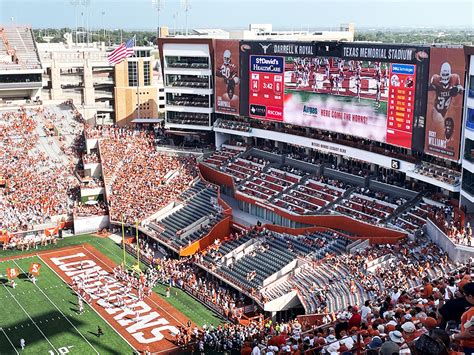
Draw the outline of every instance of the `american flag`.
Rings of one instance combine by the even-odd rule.
[[[124,59],[131,56],[134,52],[133,48],[135,44],[135,37],[134,37],[123,43],[108,55],[108,59],[109,63],[115,65],[119,63]]]

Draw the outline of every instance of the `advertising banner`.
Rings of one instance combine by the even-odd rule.
[[[215,48],[215,66],[216,70],[215,77],[215,112],[235,115],[239,115],[240,95],[240,54],[239,50],[240,42],[237,40],[217,40]]]
[[[456,162],[459,158],[461,129],[465,63],[464,52],[462,48],[431,48],[427,105],[426,122],[425,153],[452,160]]]
[[[17,268],[7,268],[6,270],[7,274],[7,278],[11,280],[14,279],[19,276],[19,272]]]
[[[41,264],[36,262],[34,262],[30,264],[29,273],[32,275],[39,276],[41,267]]]

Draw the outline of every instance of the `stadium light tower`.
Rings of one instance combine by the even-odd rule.
[[[86,16],[86,39],[88,45],[90,41],[90,33],[89,14],[89,10],[90,0],[82,0],[82,4],[83,4]]]
[[[106,11],[102,11],[101,13],[102,17],[102,21],[103,33],[104,42],[106,42],[105,26],[104,17],[106,13],[104,12]],[[100,39],[100,36],[99,37]]]
[[[166,0],[152,0],[152,5],[157,11],[157,22],[158,20],[157,27],[157,40],[160,36],[160,12],[164,9],[165,1]]]
[[[81,0],[71,0],[70,3],[74,8],[75,26],[74,34],[75,36],[75,44],[77,45],[78,40],[77,35],[77,28],[78,24],[77,15],[77,7],[80,3]]]
[[[181,0],[181,7],[184,9],[185,13],[185,33],[187,37],[188,35],[188,13],[191,8],[190,1],[191,0]]]

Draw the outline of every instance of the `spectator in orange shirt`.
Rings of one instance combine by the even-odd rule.
[[[433,291],[433,287],[431,283],[430,283],[428,278],[426,276],[424,279],[423,294],[423,298],[428,299],[431,295],[432,297]]]
[[[463,349],[465,355],[470,355],[474,354],[474,283],[471,282],[464,285],[464,289],[465,299],[473,306],[463,313],[461,317],[461,331],[459,334],[455,334],[451,335],[451,341],[459,341]]]

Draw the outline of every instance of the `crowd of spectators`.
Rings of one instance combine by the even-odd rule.
[[[9,238],[8,242],[3,244],[2,247],[3,250],[16,250],[27,251],[32,249],[36,249],[40,246],[45,246],[49,244],[57,244],[57,235],[46,235],[45,233],[37,232],[32,232],[26,235],[20,234],[15,234],[10,238]]]
[[[451,185],[456,185],[460,183],[461,176],[461,172],[444,167],[436,165],[427,162],[423,162],[416,166],[414,172],[437,180],[445,183]]]
[[[108,210],[107,205],[105,202],[101,201],[93,201],[93,203],[78,203],[75,207],[75,215],[78,217],[96,216],[103,215],[107,214]]]
[[[249,132],[253,129],[252,128],[249,123],[243,120],[231,120],[221,119],[217,121],[216,120],[215,127],[224,129],[235,130],[243,132]]]
[[[167,297],[173,297],[173,287],[181,288],[227,318],[231,322],[221,325],[207,324],[182,326],[176,337],[177,344],[202,353],[210,351],[239,351],[243,354],[353,354],[357,351],[368,354],[445,354],[449,351],[461,350],[468,351],[474,336],[468,329],[474,326],[473,310],[465,312],[474,302],[474,284],[471,280],[470,263],[457,264],[456,268],[433,271],[433,265],[448,265],[447,257],[440,249],[424,240],[403,242],[399,245],[377,245],[353,255],[329,256],[326,261],[335,264],[344,264],[352,278],[358,277],[369,291],[367,298],[356,304],[347,304],[338,311],[312,321],[305,317],[275,321],[266,318],[257,312],[254,318],[248,319],[243,313],[243,308],[248,302],[236,292],[202,271],[196,264],[202,262],[202,255],[181,259],[154,259],[149,272],[154,280],[167,286]],[[393,260],[388,264],[381,264],[370,272],[367,271],[369,264],[375,260],[389,254]],[[216,260],[220,258],[219,245],[215,244],[207,252]],[[234,236],[236,240],[245,238],[245,231]],[[152,255],[152,247],[148,246],[148,253]],[[245,318],[245,327],[241,322]]]
[[[156,150],[153,143],[153,136],[149,133],[116,128],[109,128],[104,133],[98,133],[96,128],[89,133],[96,137],[106,134],[106,138],[101,139],[99,143],[100,155],[105,182],[109,190],[108,201],[111,220],[116,221],[123,221],[129,224],[134,224],[149,216],[169,203],[190,186],[192,182],[197,176],[197,165],[196,160],[193,156],[175,155],[165,154]]]
[[[12,231],[25,230],[31,225],[50,222],[52,216],[68,214],[72,211],[74,196],[78,182],[73,174],[76,163],[76,142],[62,143],[55,137],[40,136],[41,128],[47,117],[51,116],[46,109],[41,108],[33,109],[20,109],[16,111],[5,111],[0,116],[0,139],[3,143],[0,147],[0,165],[2,169],[2,174],[6,180],[6,187],[0,190],[0,222],[3,228],[7,228]]]

